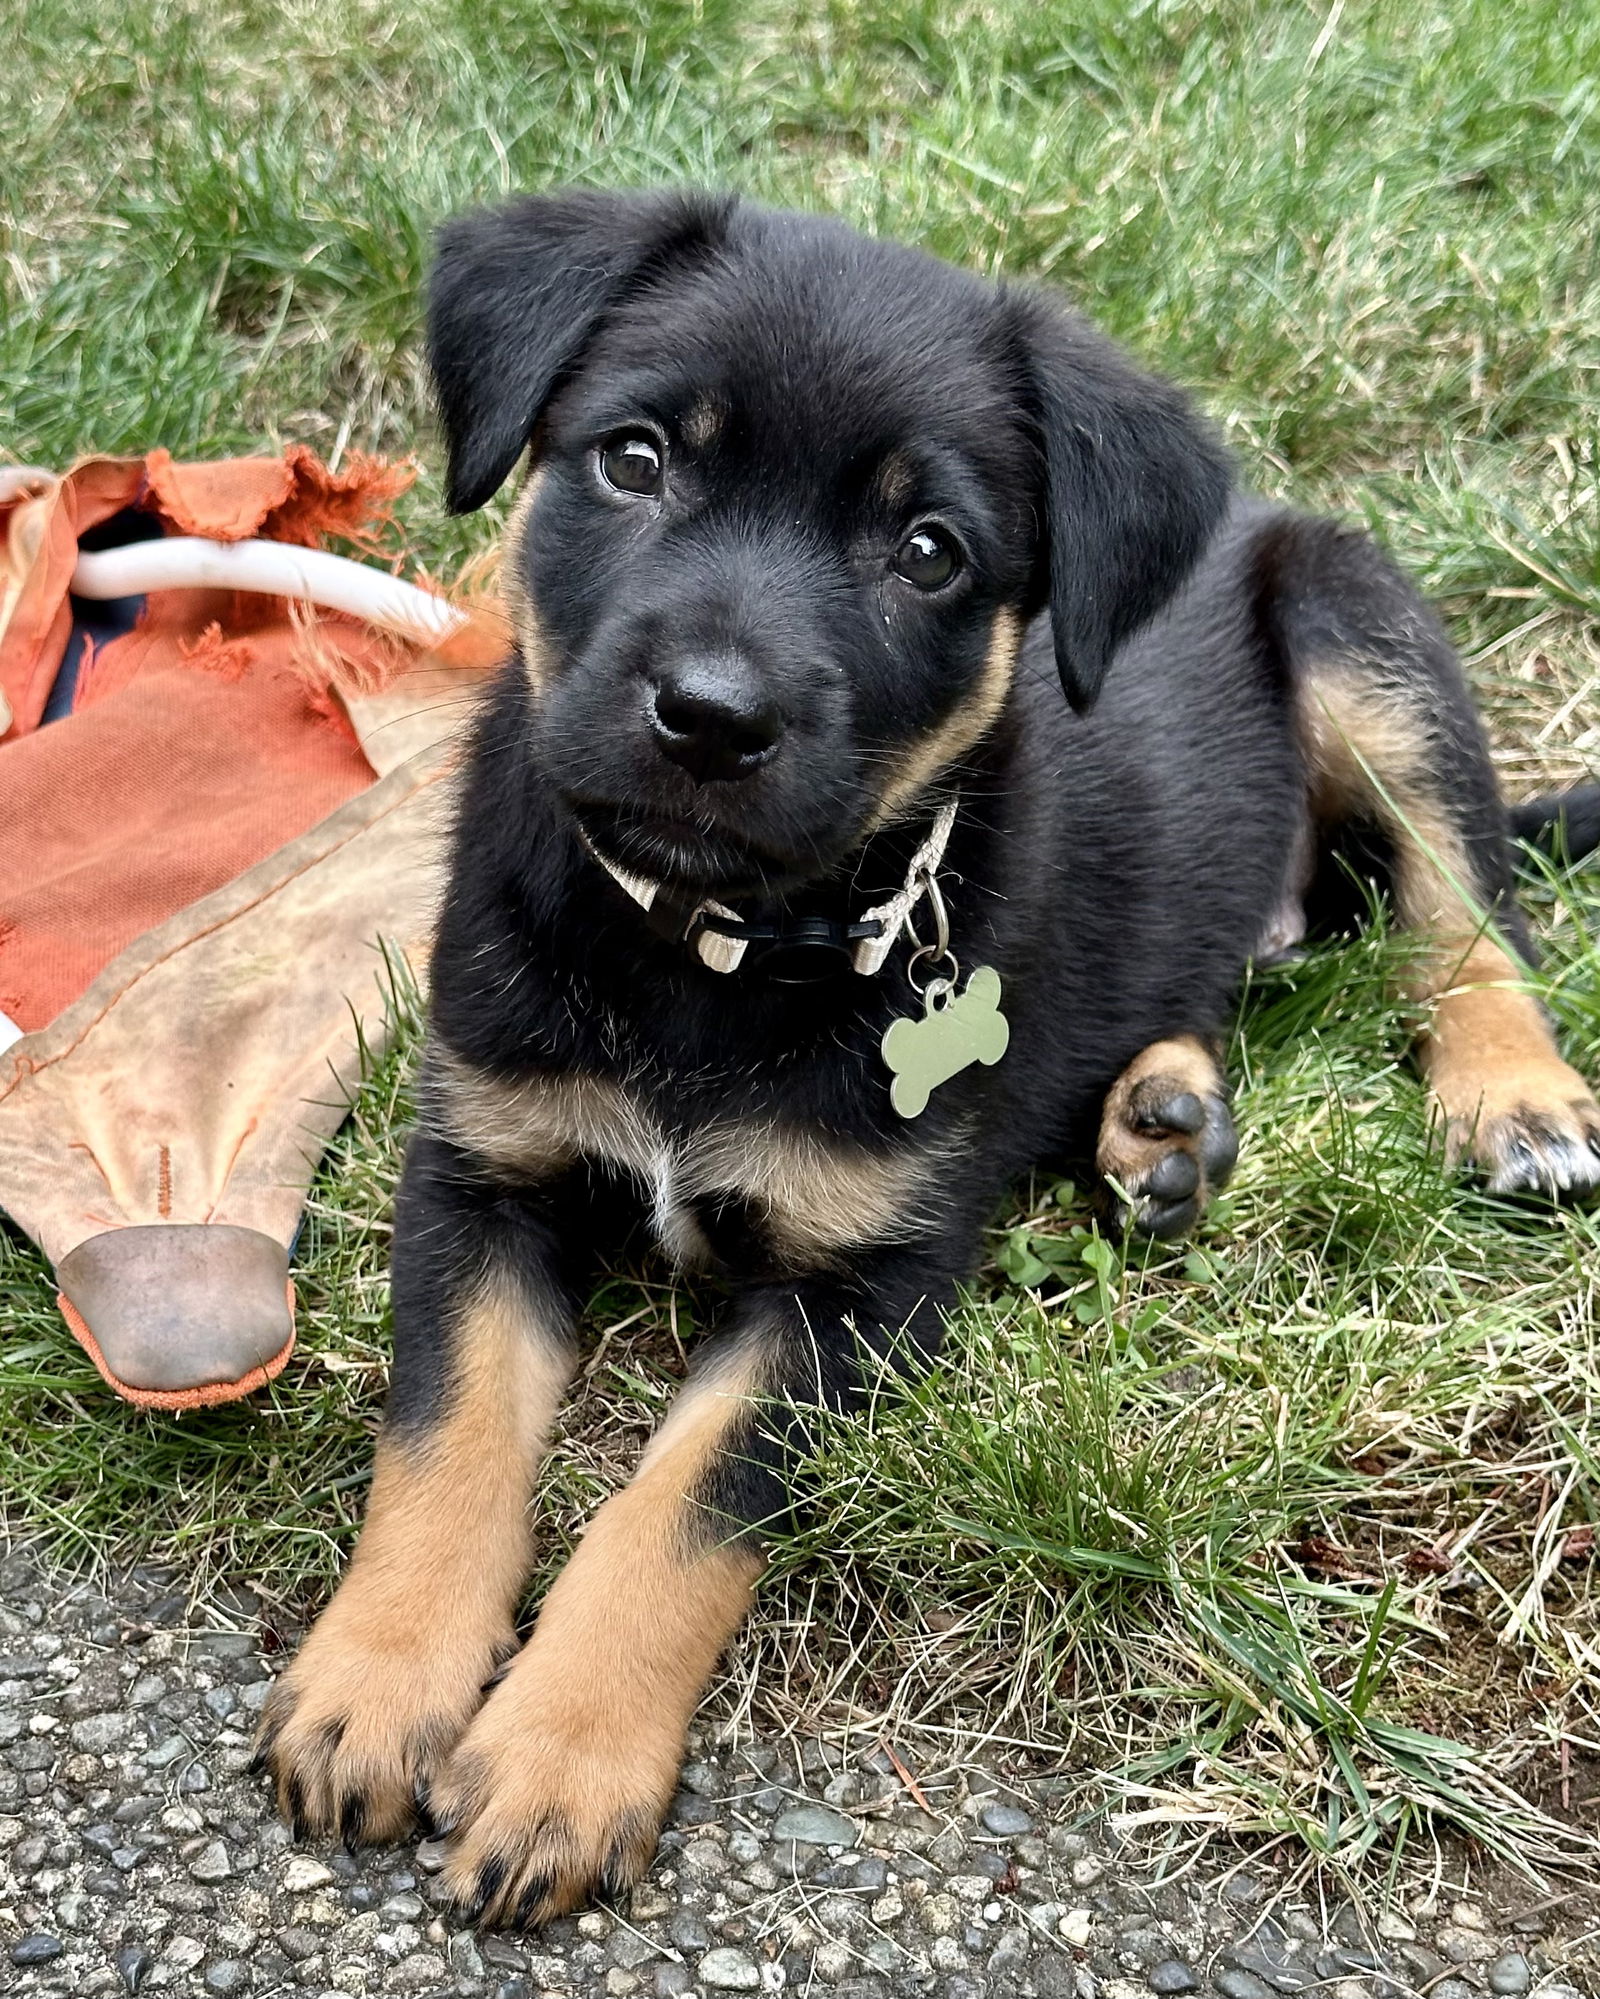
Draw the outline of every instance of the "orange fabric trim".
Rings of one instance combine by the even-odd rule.
[[[243,458],[211,463],[176,463],[166,448],[153,449],[145,459],[150,496],[178,533],[228,542],[248,538],[271,512],[281,507],[294,489],[294,471],[285,458]]]
[[[143,460],[86,459],[43,500],[0,506],[0,543],[5,540],[10,517],[19,505],[41,505],[47,509],[41,546],[31,558],[0,649],[0,678],[13,713],[11,727],[0,739],[7,741],[37,728],[71,631],[72,617],[68,594],[81,534],[137,500],[145,487]]]
[[[201,1385],[187,1390],[154,1391],[137,1388],[120,1380],[109,1367],[91,1330],[63,1293],[58,1293],[57,1304],[72,1334],[109,1387],[123,1399],[137,1407],[153,1411],[175,1412],[219,1406],[245,1397],[279,1376],[294,1350],[296,1297],[292,1279],[286,1287],[291,1324],[290,1336],[278,1353],[234,1382]]]

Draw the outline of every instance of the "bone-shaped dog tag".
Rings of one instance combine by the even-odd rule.
[[[917,1117],[926,1107],[932,1091],[976,1062],[991,1067],[1003,1057],[1009,1041],[1009,1022],[1000,1010],[1001,980],[993,967],[978,967],[961,994],[955,995],[948,981],[936,980],[928,986],[921,1019],[901,1018],[890,1025],[881,1041],[883,1058],[894,1077],[890,1092],[893,1108],[904,1118]]]

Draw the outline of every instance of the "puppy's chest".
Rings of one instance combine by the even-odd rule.
[[[828,1133],[814,1125],[772,1116],[711,1115],[670,1120],[645,1092],[596,1074],[550,1073],[509,1081],[479,1072],[437,1046],[431,1051],[426,1092],[427,1122],[496,1173],[530,1186],[584,1162],[622,1171],[634,1180],[648,1205],[655,1233],[671,1257],[688,1268],[704,1265],[736,1244],[757,1260],[790,1270],[833,1263],[842,1254],[870,1243],[906,1239],[936,1224],[939,1162],[926,1145],[876,1149]]]

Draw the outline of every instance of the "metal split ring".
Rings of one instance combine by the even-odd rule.
[[[925,870],[919,878],[922,890],[927,894],[934,918],[935,932],[934,942],[924,944],[920,937],[909,909],[904,920],[905,931],[916,947],[907,962],[907,977],[914,990],[928,998],[930,1005],[937,1005],[940,997],[935,988],[945,987],[944,997],[946,1004],[959,978],[959,963],[950,949],[950,930],[947,909],[935,875]],[[949,969],[929,980],[926,987],[919,985],[914,971],[923,960],[929,961],[930,971],[942,961],[947,962]]]

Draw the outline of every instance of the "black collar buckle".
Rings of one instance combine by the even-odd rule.
[[[789,985],[812,984],[854,969],[854,945],[858,940],[882,936],[882,921],[874,919],[850,922],[818,915],[744,919],[701,911],[694,917],[687,934],[689,941],[702,929],[747,943],[744,964],[775,983]]]

